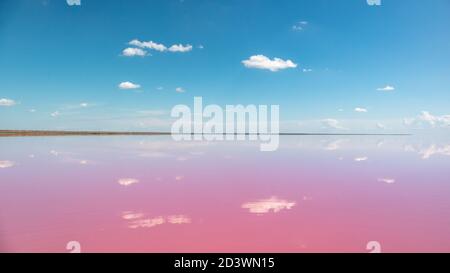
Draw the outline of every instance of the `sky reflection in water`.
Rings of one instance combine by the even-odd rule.
[[[86,137],[0,138],[0,252],[68,252],[65,245],[70,241],[79,241],[83,252],[212,252],[368,252],[365,245],[370,241],[379,241],[383,252],[450,251],[450,167],[450,139],[441,137],[397,136],[281,136],[279,150],[275,152],[260,152],[258,142],[175,142],[168,136],[155,137]]]

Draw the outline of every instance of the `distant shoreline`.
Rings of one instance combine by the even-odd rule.
[[[114,131],[69,131],[43,130],[0,130],[0,137],[21,137],[44,136],[156,136],[171,135],[171,132],[152,132]],[[367,133],[279,133],[279,135],[293,136],[297,135],[308,136],[372,136],[408,136],[412,134],[397,134]],[[245,133],[244,135],[249,135],[249,133]]]

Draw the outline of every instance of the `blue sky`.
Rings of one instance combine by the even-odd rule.
[[[81,5],[68,5],[65,0],[6,0],[0,2],[0,129],[87,129],[110,130],[152,130],[168,128],[170,108],[179,103],[192,105],[194,96],[202,96],[205,104],[279,104],[283,129],[291,131],[382,130],[398,131],[421,127],[432,128],[448,127],[450,122],[450,4],[448,0],[412,1],[382,0],[381,6],[370,6],[363,0],[271,1],[267,0],[241,1],[171,0],[163,1],[125,0],[107,1],[81,0]],[[246,65],[242,62],[258,55],[266,56],[265,61]],[[122,51],[132,47],[135,52],[146,52],[147,56],[125,56]],[[121,89],[118,84],[127,82],[141,86],[135,89]],[[164,47],[162,52],[149,47],[149,41]],[[285,69],[270,71],[276,63]],[[181,49],[171,45],[181,45],[185,52],[171,52]],[[376,90],[391,86],[390,91]],[[134,39],[142,43],[129,44]],[[296,66],[286,65],[289,60]]]

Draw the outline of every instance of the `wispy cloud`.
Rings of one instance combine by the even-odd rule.
[[[290,68],[295,68],[298,66],[293,61],[289,60],[284,60],[279,58],[275,58],[272,60],[269,58],[263,55],[254,55],[249,58],[250,59],[244,60],[242,62],[246,68],[250,68],[261,69],[269,70],[273,72],[277,72],[277,71]]]
[[[369,111],[365,108],[357,107],[353,110],[356,112],[363,113],[365,113]]]
[[[4,106],[7,107],[16,105],[16,102],[14,100],[10,99],[3,98],[1,99],[0,100],[0,106]]]
[[[395,87],[390,85],[386,85],[386,86],[375,89],[378,91],[394,91],[395,89]]]
[[[300,31],[304,30],[304,29],[308,24],[308,22],[306,21],[301,21],[299,22],[298,22],[292,26],[292,30],[296,31]]]
[[[174,90],[179,93],[184,93],[185,91],[185,89],[181,87],[178,87]]]
[[[131,83],[133,82],[125,81],[127,82],[122,82],[117,86],[121,89],[137,89],[141,87],[139,84]]]

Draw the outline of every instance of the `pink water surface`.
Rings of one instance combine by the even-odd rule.
[[[382,252],[450,252],[450,141],[413,137],[341,137],[285,136],[280,139],[280,149],[275,152],[260,152],[258,142],[176,142],[166,137],[84,137],[0,138],[0,252],[68,252],[65,245],[70,241],[79,241],[82,252],[369,252],[365,245],[372,240],[380,243]]]

